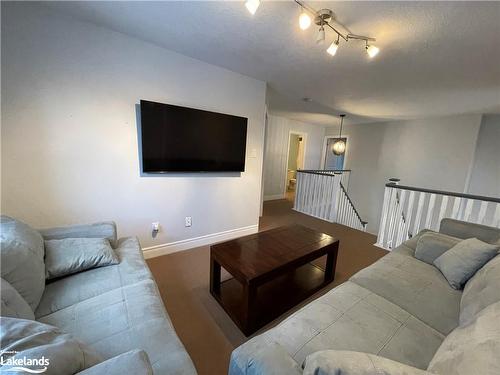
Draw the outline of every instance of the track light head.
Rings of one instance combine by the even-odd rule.
[[[339,45],[339,40],[340,36],[338,34],[337,40],[331,44],[328,48],[326,52],[332,56],[336,56],[335,55],[337,52]]]
[[[255,14],[260,4],[260,0],[247,0],[245,3],[245,5],[248,11],[253,15]]]
[[[323,26],[321,26],[318,32],[318,34],[316,39],[316,43],[319,44],[323,44],[325,40],[325,31]]]
[[[299,17],[299,27],[303,30],[305,30],[309,28],[311,24],[312,21],[310,17],[302,7],[301,13]]]
[[[373,45],[367,45],[366,48],[367,53],[370,58],[372,58],[376,56],[379,52],[381,50],[377,47]]]

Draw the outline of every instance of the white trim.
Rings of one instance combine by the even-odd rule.
[[[292,134],[297,135],[303,138],[304,145],[303,148],[303,159],[302,157],[303,163],[302,168],[297,167],[297,169],[304,169],[305,167],[305,162],[307,143],[307,133],[299,131],[293,130],[289,130],[288,136],[287,149],[287,155],[285,161],[285,166],[284,181],[285,179],[284,185],[283,196],[285,196],[287,191],[288,169],[288,163],[290,147],[290,142],[291,136]]]
[[[211,234],[183,240],[143,248],[143,254],[145,259],[148,259],[181,251],[187,250],[192,248],[209,245],[218,242],[225,241],[251,234],[258,233],[258,224],[248,226]]]
[[[268,201],[275,200],[285,199],[286,198],[284,194],[278,194],[276,195],[270,195],[264,196],[264,201]]]

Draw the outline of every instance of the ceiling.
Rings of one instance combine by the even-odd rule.
[[[500,2],[306,2],[317,9],[325,7],[333,10],[337,19],[353,33],[375,37],[382,52],[372,60],[366,56],[363,42],[353,40],[341,44],[336,56],[332,58],[324,51],[336,36],[327,30],[327,45],[319,46],[315,44],[316,27],[302,32],[298,26],[299,7],[291,2],[262,1],[255,15],[251,17],[242,2],[179,1],[175,2],[49,2],[48,6],[83,20],[130,35],[191,57],[267,82],[269,87],[268,104],[271,112],[303,121],[329,125],[338,121],[332,116],[344,111],[352,123],[428,117],[467,113],[500,113]],[[301,101],[305,97],[311,98],[312,102]]]

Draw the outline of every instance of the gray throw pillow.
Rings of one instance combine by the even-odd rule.
[[[498,254],[499,246],[488,244],[475,238],[471,238],[462,241],[443,254],[434,261],[434,265],[440,270],[454,289],[461,289],[466,282],[482,267],[490,260]]]
[[[499,327],[500,317],[500,301],[487,307],[477,314],[475,318],[468,324],[456,328],[446,337],[437,351],[429,364],[428,369],[431,373],[446,375],[450,374],[457,375],[470,375],[474,374],[487,375],[496,375],[500,374],[500,331]]]
[[[0,321],[1,325],[0,338],[2,345],[2,365],[0,372],[17,374],[13,368],[21,366],[32,370],[41,370],[45,368],[44,375],[72,375],[96,364],[101,362],[101,358],[94,350],[55,327],[35,321],[29,320],[1,317]],[[27,363],[23,364],[15,363],[17,361],[22,361],[23,357],[31,361],[31,365]]]
[[[0,279],[1,293],[0,291],[1,299],[1,303],[0,316],[34,320],[35,318],[34,314],[31,308],[18,292],[4,279]]]
[[[0,225],[1,251],[1,277],[10,283],[24,299],[29,305],[34,312],[39,303],[45,287],[44,243],[41,234],[23,222],[16,220],[6,216],[1,216]]]
[[[463,240],[443,234],[435,232],[428,232],[421,235],[417,243],[414,256],[418,259],[429,264],[433,265],[434,260]]]
[[[108,240],[103,238],[68,238],[57,240],[45,240],[45,254],[46,278],[50,279],[64,276],[90,269],[120,263]]]

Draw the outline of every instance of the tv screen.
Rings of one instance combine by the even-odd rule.
[[[154,102],[141,100],[140,104],[141,110],[142,163],[144,173],[183,172],[239,172],[244,171],[245,165],[247,118]]]

